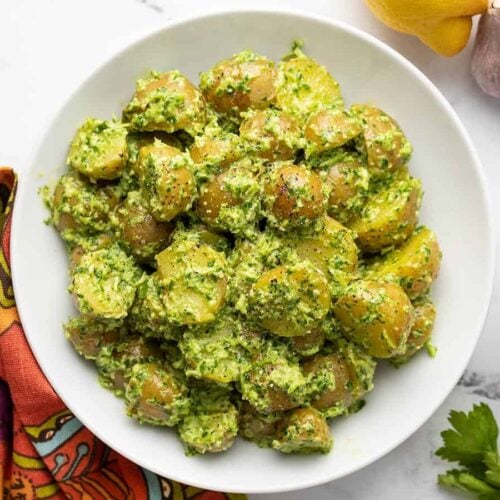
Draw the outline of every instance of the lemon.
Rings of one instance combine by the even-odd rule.
[[[488,0],[364,0],[375,16],[392,29],[417,36],[420,40],[439,54],[446,56],[454,56],[465,47],[469,39],[472,26],[472,16],[486,11],[488,7]]]

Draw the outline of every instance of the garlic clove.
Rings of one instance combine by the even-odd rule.
[[[472,74],[481,89],[486,93],[494,97],[500,98],[500,1],[496,0],[492,5],[481,17],[479,22],[474,51],[472,59]]]

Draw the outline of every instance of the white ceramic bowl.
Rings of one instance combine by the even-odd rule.
[[[464,370],[479,337],[490,299],[494,263],[491,219],[481,167],[469,137],[447,101],[421,73],[399,54],[365,33],[333,20],[290,12],[240,11],[201,17],[172,24],[130,46],[95,72],[70,98],[50,125],[33,159],[31,169],[21,180],[14,213],[12,254],[15,294],[26,334],[40,366],[59,395],[88,428],[117,451],[150,470],[193,485],[234,492],[275,492],[302,488],[330,481],[362,468],[392,450],[421,426],[447,396]],[[66,288],[68,283],[67,262],[63,245],[55,231],[42,223],[47,214],[37,194],[38,187],[57,178],[63,172],[66,149],[78,124],[87,116],[107,117],[118,114],[133,92],[135,79],[149,69],[167,70],[178,68],[197,82],[198,73],[221,59],[248,47],[276,60],[289,50],[291,42],[298,37],[305,41],[305,51],[326,66],[340,83],[347,103],[371,102],[395,116],[415,147],[410,170],[423,180],[425,191],[421,220],[437,231],[444,255],[442,270],[433,291],[438,310],[434,340],[439,352],[434,360],[422,354],[398,371],[384,365],[377,368],[376,385],[361,413],[331,422],[335,443],[333,452],[326,456],[286,456],[240,440],[225,454],[185,458],[181,444],[172,430],[139,425],[125,416],[123,402],[99,386],[93,365],[80,359],[63,336],[61,323],[74,312]]]

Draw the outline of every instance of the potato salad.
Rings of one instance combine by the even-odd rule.
[[[387,361],[396,366],[409,362],[423,346],[432,354],[430,339],[436,313],[429,291],[440,267],[441,253],[434,231],[418,223],[423,185],[408,170],[413,148],[395,118],[371,104],[345,105],[339,84],[324,66],[304,53],[300,43],[278,63],[247,49],[215,64],[194,82],[177,69],[151,72],[136,81],[136,89],[120,117],[88,117],[80,125],[68,150],[67,170],[44,196],[50,211],[49,223],[58,231],[68,250],[70,291],[77,313],[64,324],[65,335],[79,354],[95,364],[100,384],[123,399],[126,413],[141,423],[175,429],[188,455],[221,452],[231,447],[237,436],[284,453],[329,453],[336,419],[360,410],[371,389],[377,363]]]

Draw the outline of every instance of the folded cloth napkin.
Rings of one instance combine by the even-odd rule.
[[[206,491],[169,480],[159,476],[132,463],[105,445],[80,423],[55,393],[38,366],[27,342],[16,309],[10,273],[10,246],[11,210],[16,188],[16,176],[10,168],[0,168],[0,222],[1,226],[0,255],[0,497],[10,499],[61,499],[65,498],[91,500],[96,499],[121,499],[220,500],[224,499],[243,500],[246,496]]]

